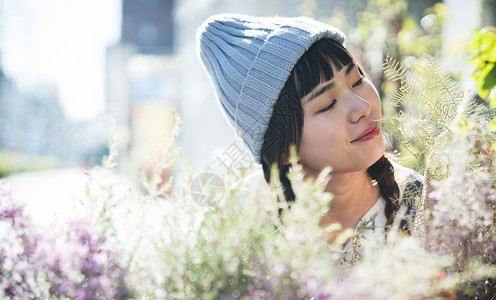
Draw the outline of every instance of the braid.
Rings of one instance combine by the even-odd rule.
[[[289,172],[290,165],[282,165],[280,172],[280,177],[279,177],[285,199],[286,200],[289,207],[291,206],[291,203],[295,201],[295,195],[292,188],[291,184],[286,174]],[[270,177],[270,168],[268,164],[262,159],[261,162],[266,182],[269,183],[271,178]],[[279,207],[278,212],[279,218],[281,218],[281,216],[283,209]],[[281,201],[281,199],[278,200]]]
[[[279,177],[285,198],[286,202],[294,202],[295,200],[295,195],[292,188],[290,181],[287,176],[288,171],[289,172],[290,167],[289,163],[288,165],[282,165],[281,169],[279,172],[280,176]],[[271,180],[270,175],[270,168],[268,164],[264,161],[262,159],[261,162],[264,174],[265,179],[268,184]]]
[[[385,200],[386,201],[385,212],[387,220],[386,225],[391,225],[393,221],[395,212],[399,209],[399,198],[400,194],[398,185],[395,180],[393,167],[390,161],[383,155],[379,160],[370,167],[367,170],[370,175],[379,185],[380,192]]]

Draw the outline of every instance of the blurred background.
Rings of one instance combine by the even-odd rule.
[[[199,169],[204,168],[213,158],[217,148],[228,148],[234,139],[234,132],[222,115],[207,77],[196,55],[195,44],[196,29],[210,15],[223,12],[232,12],[263,16],[309,16],[341,28],[347,35],[347,47],[355,54],[371,77],[381,94],[385,113],[392,114],[398,109],[387,104],[395,85],[384,78],[380,68],[387,54],[402,62],[411,62],[425,53],[438,58],[444,69],[465,88],[473,86],[466,48],[475,29],[496,23],[496,0],[270,0],[51,0],[0,0],[0,176],[14,182],[25,191],[38,191],[45,189],[47,194],[54,193],[53,185],[73,191],[79,186],[68,182],[81,180],[81,171],[100,163],[108,148],[109,140],[113,140],[119,152],[117,170],[132,182],[137,181],[139,167],[150,173],[152,159],[161,152],[161,142],[168,137],[173,119],[172,111],[176,110],[182,118],[181,133],[176,144],[182,148],[183,157]]]

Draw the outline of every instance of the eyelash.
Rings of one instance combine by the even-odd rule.
[[[335,99],[331,102],[332,103],[323,109],[318,112],[321,113],[325,112],[329,110],[335,105],[336,101]]]
[[[336,101],[335,98],[328,106],[318,112],[321,113],[322,113],[327,111],[331,109],[335,105]],[[363,82],[364,77],[362,75],[359,80],[351,86],[354,88],[360,86]]]
[[[359,80],[351,86],[354,88],[360,86],[362,83],[364,78],[362,75]]]

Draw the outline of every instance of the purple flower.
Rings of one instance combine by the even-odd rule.
[[[30,298],[39,297],[41,294],[36,292],[35,280],[40,271],[35,259],[35,254],[39,237],[28,225],[30,224],[29,219],[23,214],[24,206],[19,203],[14,202],[11,197],[11,193],[0,182],[0,229],[2,233],[0,237],[0,288],[5,295],[13,299]]]
[[[456,258],[456,263],[460,272],[473,258],[485,263],[494,263],[496,259],[496,237],[492,233],[496,231],[495,212],[492,207],[496,198],[496,191],[494,187],[494,167],[489,162],[489,156],[480,154],[474,147],[472,143],[460,139],[454,147],[449,147],[446,152],[447,164],[450,174],[445,178],[432,182],[433,192],[428,195],[430,205],[427,236],[427,248],[435,253],[451,255]],[[472,136],[467,141],[474,140]]]
[[[106,244],[105,239],[97,235],[93,235],[90,230],[91,226],[86,222],[82,221],[69,224],[70,231],[74,234],[64,245],[57,247],[45,247],[45,249],[55,248],[57,250],[49,252],[44,251],[42,255],[44,261],[50,277],[50,290],[53,295],[77,299],[126,299],[129,295],[129,290],[126,284],[126,272],[121,266],[118,261],[118,255]],[[55,240],[50,243],[54,246]]]
[[[66,236],[65,232],[53,232],[51,236],[47,233],[41,235],[36,232],[28,217],[23,214],[24,206],[13,201],[9,192],[0,183],[0,229],[2,233],[0,237],[0,293],[12,299],[43,298],[57,298],[61,297],[75,299],[124,299],[129,298],[130,292],[126,282],[126,270],[121,267],[119,255],[109,245],[104,237],[93,233],[88,222],[82,221],[69,224],[70,237],[66,240],[61,238]],[[39,284],[41,280],[46,280],[44,284]]]

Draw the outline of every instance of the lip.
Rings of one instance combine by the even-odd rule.
[[[377,124],[373,124],[375,125],[369,127],[362,132],[359,136],[359,137],[352,141],[352,142],[365,141],[369,140],[375,137],[376,136],[380,135],[380,132],[378,128]]]

